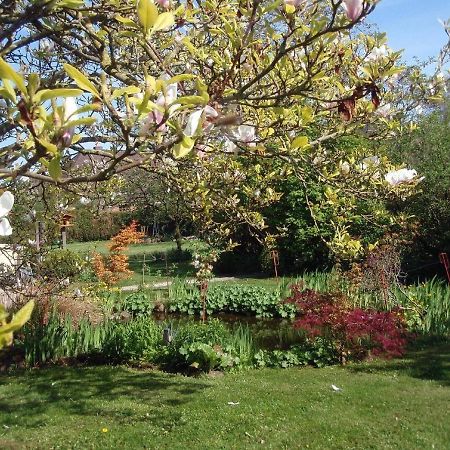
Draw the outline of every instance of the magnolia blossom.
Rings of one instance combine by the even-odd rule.
[[[377,167],[380,163],[381,162],[379,157],[377,156],[371,156],[364,158],[361,162],[360,166],[363,171],[364,171],[371,168]]]
[[[218,113],[215,109],[208,105],[203,108],[196,110],[189,115],[188,118],[184,133],[187,136],[192,137],[196,134],[201,122],[202,116],[204,119],[204,123],[203,121],[202,127],[204,131],[210,131],[214,126],[214,120],[218,117]]]
[[[72,97],[66,97],[64,104],[64,122],[67,123],[74,120],[77,120],[78,116],[75,112],[76,112],[78,108],[74,98]],[[64,147],[68,147],[71,143],[74,135],[75,127],[70,127],[65,129],[62,138],[62,142]]]
[[[245,144],[252,147],[256,145],[256,134],[255,127],[248,125],[241,125],[235,129],[230,132],[232,139],[229,139],[227,136],[225,139],[225,151],[228,153],[236,152],[237,147],[235,142]]]
[[[398,170],[389,172],[385,175],[385,179],[390,185],[395,186],[403,183],[407,183],[413,181],[417,176],[416,170],[412,169],[403,168]],[[423,177],[418,180],[419,181],[423,180]]]
[[[342,6],[343,6],[346,12],[347,18],[352,21],[352,22],[357,20],[361,15],[363,11],[363,1],[361,0],[343,0]]]
[[[156,0],[156,3],[160,5],[161,7],[165,8],[169,8],[170,4],[170,1],[168,0]]]
[[[178,88],[177,83],[171,83],[166,87],[165,91],[159,95],[156,101],[156,105],[162,109],[168,108],[169,117],[178,109],[179,105],[173,105],[173,102],[178,98]],[[156,124],[158,127],[156,131],[161,132],[165,131],[167,128],[165,123],[163,123],[165,113],[158,109],[153,110],[155,111],[151,111],[143,121],[140,131],[140,135],[143,136],[147,134],[152,126]],[[163,73],[160,78],[163,80],[168,81],[170,78],[169,74]]]
[[[381,45],[380,47],[376,47],[372,49],[372,50],[368,55],[366,59],[368,61],[375,61],[381,58],[386,57],[389,55],[389,50],[387,46],[385,45]]]
[[[12,193],[6,190],[0,197],[0,236],[8,236],[12,234],[12,229],[8,219],[6,217],[12,208],[14,203],[14,197]]]

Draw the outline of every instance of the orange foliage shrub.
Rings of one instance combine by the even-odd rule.
[[[93,267],[96,274],[99,279],[109,285],[116,283],[122,279],[126,278],[132,273],[129,269],[128,256],[124,253],[130,244],[143,242],[144,233],[137,231],[137,221],[132,221],[130,225],[124,228],[115,236],[111,240],[111,244],[108,245],[109,253],[106,257],[96,252],[93,256]]]

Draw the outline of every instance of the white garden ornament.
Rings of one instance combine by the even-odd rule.
[[[6,190],[0,197],[0,236],[8,236],[12,234],[12,230],[11,226],[7,217],[6,217],[12,208],[14,203],[14,197],[12,193]]]

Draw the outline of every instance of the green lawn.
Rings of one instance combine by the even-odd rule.
[[[231,448],[314,449],[447,449],[450,441],[450,346],[446,343],[435,347],[416,351],[404,359],[319,369],[256,370],[217,377],[190,378],[153,371],[144,371],[123,367],[50,368],[0,376],[0,449],[30,448],[35,449],[140,449],[147,448],[170,449],[226,449]],[[343,389],[339,392],[332,391],[332,383]]]
[[[169,241],[165,242],[159,242],[144,244],[146,243],[138,244],[132,244],[126,253],[129,255],[134,255],[146,253],[164,252],[176,249],[176,243],[173,241]],[[67,248],[76,252],[83,252],[96,251],[102,253],[107,253],[107,246],[111,241],[91,241],[89,242],[75,242],[67,244]],[[184,243],[183,249],[187,249],[192,248],[194,241],[189,241]]]

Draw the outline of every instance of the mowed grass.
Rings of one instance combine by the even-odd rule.
[[[130,255],[137,255],[147,253],[165,252],[176,249],[176,243],[173,241],[169,241],[165,242],[159,242],[151,243],[131,244],[126,254]],[[81,253],[85,253],[95,251],[101,253],[107,253],[110,241],[90,241],[88,242],[77,242],[69,243],[66,247],[70,250]],[[184,249],[192,248],[194,242],[190,241],[184,244]]]
[[[191,378],[154,371],[141,371],[125,367],[48,368],[0,376],[0,449],[141,449],[145,448],[172,449],[246,449],[261,448],[284,449],[448,449],[450,441],[450,348],[447,343],[433,347],[414,351],[402,360],[380,361],[341,367],[255,370],[217,377]],[[332,383],[343,390],[336,392],[331,388]]]

